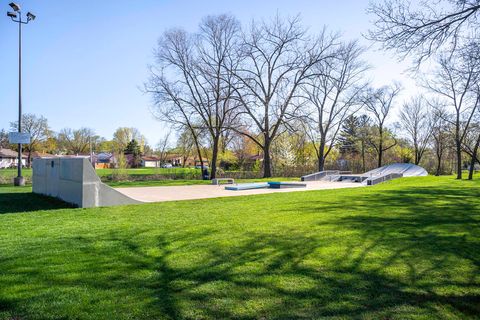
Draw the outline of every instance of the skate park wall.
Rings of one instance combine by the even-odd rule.
[[[81,208],[135,204],[142,203],[126,196],[101,182],[89,160],[85,158],[59,158],[34,159],[33,166],[32,187],[34,193],[54,197]]]

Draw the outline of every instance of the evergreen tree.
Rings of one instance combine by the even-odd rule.
[[[357,143],[358,141],[358,133],[360,125],[360,118],[352,114],[344,120],[339,134],[338,143],[338,147],[343,158],[348,154],[358,154],[359,152]]]
[[[126,154],[131,154],[132,156],[132,167],[136,167],[140,166],[141,160],[141,151],[140,146],[136,140],[132,139],[127,145],[124,152]]]
[[[369,140],[372,134],[371,129],[371,119],[366,115],[357,116],[351,115],[343,123],[339,134],[338,145],[342,157],[348,157],[346,156],[354,157],[360,154],[362,171],[366,172],[366,156]]]

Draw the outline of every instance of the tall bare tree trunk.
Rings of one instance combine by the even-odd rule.
[[[379,169],[382,165],[383,159],[383,128],[380,128],[379,131],[379,142],[378,155],[378,159],[377,166]]]
[[[216,174],[217,164],[218,155],[219,147],[218,149],[219,141],[219,136],[215,136],[213,140],[212,156],[211,167],[210,179],[214,179],[216,178]]]
[[[468,180],[472,180],[475,166],[475,164],[477,161],[477,154],[480,143],[480,134],[477,138],[472,154],[469,170]]]
[[[420,159],[419,148],[417,143],[415,143],[414,146],[414,150],[415,154],[414,163],[415,165],[419,165]]]
[[[271,141],[267,138],[266,137],[265,142],[263,148],[263,159],[264,157],[263,165],[263,177],[266,178],[272,177],[272,168],[270,151],[270,147]]]
[[[321,140],[318,152],[318,170],[320,171],[324,171],[325,163],[325,142]]]
[[[365,149],[365,143],[366,142],[362,141],[361,146],[362,163],[362,168],[363,172],[366,172],[366,165],[365,152],[366,154]]]
[[[456,151],[457,171],[457,175],[456,179],[462,179],[462,152],[461,143],[459,139],[456,139]]]
[[[437,166],[435,175],[439,177],[442,171],[442,166],[441,162],[443,153],[441,150],[439,150],[436,152],[437,158]]]
[[[201,164],[201,169],[202,173],[201,174],[203,178],[203,171],[204,167],[203,158],[201,153],[201,149],[199,144],[197,136],[192,132],[192,134],[194,141],[195,146],[197,150],[197,155],[198,153],[199,160]]]

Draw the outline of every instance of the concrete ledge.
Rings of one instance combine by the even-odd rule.
[[[305,183],[286,182],[268,182],[269,187],[272,188],[278,189],[285,188],[303,188],[307,186]]]

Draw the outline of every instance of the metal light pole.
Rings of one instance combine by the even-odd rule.
[[[25,21],[22,20],[22,14],[20,6],[13,2],[8,5],[15,11],[13,12],[7,12],[7,16],[11,18],[12,21],[18,23],[19,31],[19,42],[18,51],[19,67],[18,72],[19,70],[18,87],[19,85],[18,94],[18,112],[19,110],[18,119],[18,132],[21,133],[22,127],[22,93],[21,88],[22,65],[21,61],[22,55],[22,24],[27,24],[36,18],[36,16],[30,12],[26,13],[27,20]],[[24,177],[22,177],[22,145],[20,142],[18,145],[18,176],[14,180],[14,186],[23,186],[25,183]]]

